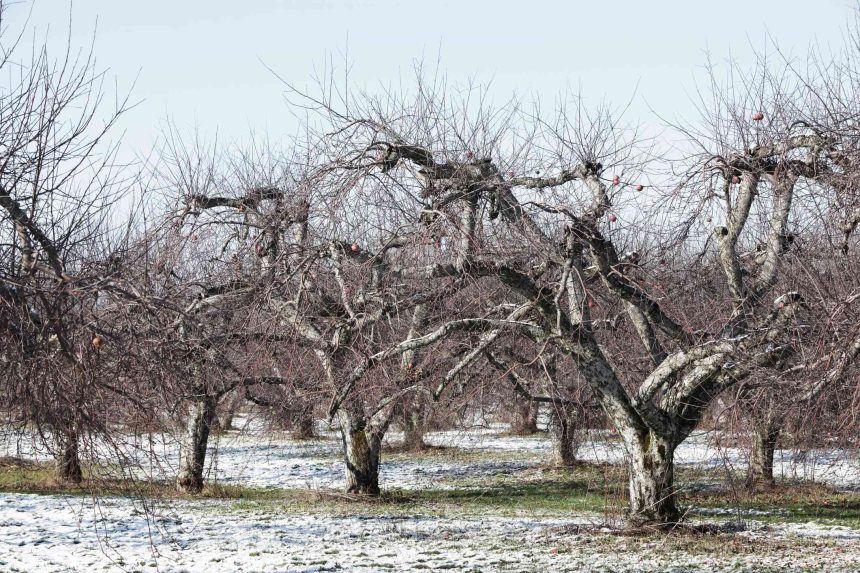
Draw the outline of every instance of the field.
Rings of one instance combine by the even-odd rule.
[[[114,465],[106,464],[77,491],[52,481],[45,453],[19,434],[7,434],[0,453],[5,461],[0,468],[0,570],[30,572],[91,571],[397,571],[441,570],[466,571],[850,571],[860,569],[860,473],[856,460],[836,452],[778,452],[777,472],[786,485],[751,494],[731,485],[743,475],[744,449],[716,447],[714,435],[696,434],[678,451],[679,479],[688,525],[669,534],[622,529],[623,470],[619,465],[620,449],[610,436],[595,432],[580,450],[581,466],[563,471],[548,466],[551,444],[545,432],[526,437],[507,436],[504,427],[492,426],[430,434],[427,440],[433,447],[419,453],[402,452],[393,433],[382,465],[383,496],[373,501],[338,493],[343,471],[336,434],[322,431],[320,439],[301,441],[258,433],[248,421],[249,431],[222,433],[210,454],[209,485],[199,500],[174,494],[168,478],[176,454],[171,441],[147,436],[128,440],[125,453],[141,462],[156,444],[162,464],[150,473],[151,480],[119,478]],[[123,472],[141,478],[141,467]]]

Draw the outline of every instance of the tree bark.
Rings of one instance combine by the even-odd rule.
[[[381,433],[373,432],[368,430],[366,421],[363,416],[354,414],[350,415],[342,408],[338,413],[340,422],[340,428],[343,442],[346,478],[346,492],[351,493],[370,495],[376,495],[380,494],[379,483],[379,461],[382,437]]]
[[[511,426],[511,433],[515,435],[530,435],[536,433],[538,430],[537,426],[538,410],[537,404],[528,399],[517,397],[514,405]]]
[[[314,420],[312,411],[302,411],[297,414],[291,425],[292,426],[290,434],[293,440],[306,440],[315,438]]]
[[[424,435],[426,428],[425,405],[417,393],[403,401],[403,420],[404,446],[407,451],[419,451],[425,448]],[[409,333],[407,338],[411,340],[418,336],[421,330],[427,323],[426,319],[427,309],[425,305],[421,304],[415,307],[411,321]],[[401,355],[400,369],[404,381],[413,378],[414,369],[420,354],[415,350],[409,350]],[[469,248],[468,240],[465,247]]]
[[[553,461],[556,466],[561,467],[571,467],[577,464],[576,455],[578,448],[578,444],[576,440],[576,432],[578,417],[578,413],[574,408],[570,407],[556,406],[552,413],[552,418],[551,427],[553,443]]]
[[[419,451],[426,448],[424,440],[424,436],[426,429],[425,421],[421,405],[417,403],[407,403],[403,415],[404,448],[409,451]]]
[[[753,487],[757,484],[772,486],[775,482],[773,469],[774,465],[774,457],[776,446],[780,433],[780,427],[778,423],[765,423],[756,426],[754,433],[754,438],[749,467],[747,482],[747,487]]]
[[[217,398],[208,395],[193,401],[189,409],[183,439],[180,445],[180,455],[179,472],[177,480],[178,489],[186,493],[196,494],[201,492],[203,487],[203,475],[209,435],[216,414]]]
[[[679,522],[680,514],[675,503],[675,494],[673,480],[675,443],[651,431],[637,432],[637,438],[631,443],[625,441],[629,474],[629,489],[630,505],[628,517],[633,525],[653,524],[671,524]]]
[[[241,393],[232,392],[221,399],[216,416],[213,422],[211,430],[217,433],[233,430],[233,423],[234,417],[237,411],[242,404],[243,401]]]
[[[80,484],[82,481],[82,471],[79,454],[79,439],[76,431],[72,430],[63,433],[60,439],[59,450],[56,460],[56,475],[58,480],[74,484]]]

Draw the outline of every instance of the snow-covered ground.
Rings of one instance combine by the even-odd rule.
[[[517,517],[446,515],[376,515],[372,516],[302,515],[278,510],[277,504],[250,509],[231,500],[190,500],[147,502],[120,498],[92,499],[78,497],[0,494],[0,572],[180,571],[213,573],[233,571],[415,571],[419,570],[494,571],[860,571],[860,531],[817,524],[751,525],[753,529],[714,539],[708,550],[653,538],[636,539],[609,535],[576,533],[574,525],[595,525],[603,516],[546,517],[536,513]],[[544,433],[529,437],[506,436],[499,426],[430,433],[426,440],[432,445],[449,447],[444,455],[430,453],[417,458],[401,454],[383,456],[381,487],[406,489],[463,487],[464,481],[517,472],[548,462],[552,444]],[[290,488],[338,488],[344,479],[339,440],[333,431],[323,431],[321,439],[298,442],[255,428],[252,419],[244,432],[232,431],[217,437],[209,454],[209,480],[258,486]],[[776,472],[790,478],[810,478],[860,490],[860,470],[855,457],[839,451],[799,452],[779,451]],[[138,472],[166,479],[175,471],[176,442],[167,436],[126,436],[123,444],[114,444]],[[741,448],[718,448],[712,434],[696,434],[676,452],[681,466],[744,470],[747,453]],[[46,459],[49,455],[32,436],[0,432],[0,456]],[[620,462],[621,446],[598,432],[580,448],[580,457],[589,461]],[[115,459],[115,451],[101,444],[95,450],[107,463]],[[401,438],[393,432],[388,439],[395,444]]]
[[[571,527],[586,522],[580,519],[403,517],[343,517],[231,511],[229,501],[177,502],[167,508],[147,508],[126,499],[104,499],[94,506],[91,501],[66,496],[0,495],[0,570],[28,572],[127,571],[223,572],[390,571],[783,571],[857,571],[860,567],[860,532],[844,528],[813,525],[762,528],[734,534],[736,543],[760,545],[755,553],[734,555],[718,547],[724,538],[713,540],[714,551],[668,551],[664,541],[576,533]]]

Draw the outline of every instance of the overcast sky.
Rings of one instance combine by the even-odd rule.
[[[132,98],[142,102],[122,122],[129,148],[144,149],[156,138],[167,116],[181,126],[196,126],[223,139],[242,137],[251,128],[277,136],[295,129],[283,98],[283,85],[265,66],[292,82],[303,84],[330,56],[341,62],[345,51],[353,67],[352,82],[370,88],[409,76],[413,62],[421,58],[435,65],[438,57],[452,82],[473,78],[492,83],[497,99],[505,99],[513,93],[534,94],[550,101],[569,84],[589,97],[623,103],[636,93],[629,119],[648,123],[656,120],[648,112],[649,106],[670,117],[691,114],[690,94],[708,51],[714,61],[752,61],[752,46],[765,47],[769,35],[786,50],[802,55],[813,41],[838,46],[857,6],[850,0],[722,0],[718,2],[676,1],[506,1],[418,2],[382,0],[336,1],[282,0],[74,0],[37,0],[27,23],[27,2],[13,6],[7,16],[7,25],[21,26],[61,48],[72,18],[73,44],[87,46],[94,32],[96,61],[123,90],[135,84]]]

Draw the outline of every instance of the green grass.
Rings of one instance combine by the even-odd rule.
[[[552,514],[567,515],[600,512],[606,510],[614,512],[620,508],[599,492],[591,489],[586,481],[547,480],[545,481],[530,481],[522,484],[508,483],[477,489],[424,490],[411,493],[413,499],[438,506],[450,506],[467,513],[486,514],[509,516],[528,514]]]
[[[49,483],[53,478],[53,468],[47,465],[11,458],[0,458],[0,491],[12,491],[37,489]]]
[[[728,508],[736,510],[739,515],[746,519],[775,523],[780,522],[802,523],[812,521],[823,524],[840,525],[860,529],[860,494],[839,491],[834,488],[818,484],[795,483],[797,484],[782,484],[774,487],[749,491],[705,493],[688,496],[681,499],[693,506],[706,508]]]
[[[79,484],[69,483],[57,479],[53,464],[28,461],[15,458],[0,458],[0,492],[10,492],[44,494],[88,495],[96,494],[106,496],[163,497],[189,497],[177,491],[173,482],[163,481],[147,481],[110,477],[111,472],[116,473],[116,468],[83,468],[84,480]],[[213,484],[205,486],[198,498],[276,500],[283,498],[283,491],[275,488],[257,488],[238,485]]]
[[[589,464],[584,464],[573,468],[563,469],[540,467],[529,468],[514,474],[504,473],[476,478],[451,480],[447,483],[453,489],[423,490],[412,493],[416,497],[439,503],[455,503],[466,508],[506,515],[520,514],[524,512],[558,515],[588,512],[620,512],[623,504],[623,474],[616,466]]]

